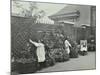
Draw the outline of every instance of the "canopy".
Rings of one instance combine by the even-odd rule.
[[[39,18],[36,20],[36,23],[40,23],[49,24],[54,24],[54,21],[49,18],[46,16],[45,17]]]

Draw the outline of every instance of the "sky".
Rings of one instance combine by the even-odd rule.
[[[39,9],[37,10],[44,10],[45,11],[47,16],[48,16],[52,15],[56,13],[66,6],[68,5],[66,4],[61,4],[47,3],[41,3],[37,2],[37,6]],[[13,1],[12,4],[12,13],[19,13],[23,10],[17,7],[16,6]],[[30,6],[28,1],[16,1],[19,3],[24,7],[22,8],[29,9],[29,5]]]

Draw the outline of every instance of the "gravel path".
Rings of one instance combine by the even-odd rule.
[[[78,70],[91,69],[95,69],[95,52],[88,52],[88,55],[84,56],[79,56],[79,58],[71,58],[70,61],[65,62],[57,63],[53,66],[51,67],[45,68],[39,71],[37,71],[38,73],[41,72],[47,72],[60,71],[65,71],[74,70]]]

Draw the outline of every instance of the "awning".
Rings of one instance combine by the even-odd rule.
[[[49,24],[54,24],[54,21],[49,18],[46,16],[42,18],[38,18],[36,21],[36,23],[40,23]]]

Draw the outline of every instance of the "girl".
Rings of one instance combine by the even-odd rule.
[[[68,48],[72,46],[71,45],[67,39],[66,37],[64,44],[65,42],[65,49],[69,55],[70,52],[70,48]]]
[[[45,49],[44,45],[40,40],[37,42],[33,41],[30,39],[29,41],[37,47],[36,53],[38,61],[40,67],[38,68],[40,69],[44,67],[46,58],[45,57]]]

